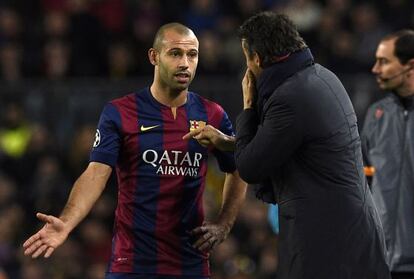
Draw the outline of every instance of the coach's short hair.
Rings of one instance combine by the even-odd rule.
[[[247,19],[238,29],[238,36],[247,43],[247,49],[249,54],[251,55],[255,52],[258,54],[264,67],[273,64],[280,57],[307,47],[307,46],[304,40],[300,35],[292,21],[285,15],[272,12],[261,12]]]

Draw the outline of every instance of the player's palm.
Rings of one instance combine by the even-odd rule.
[[[63,243],[66,239],[68,235],[68,230],[67,230],[64,222],[60,219],[56,217],[49,215],[38,213],[37,218],[46,223],[38,232],[30,237],[23,245],[24,249],[25,249],[24,254],[27,255],[31,255],[34,259],[43,254],[45,258],[49,257],[53,253],[55,249]]]

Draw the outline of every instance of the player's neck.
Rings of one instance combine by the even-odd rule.
[[[187,96],[188,90],[176,91],[174,91],[168,88],[162,88],[153,83],[150,88],[150,91],[153,97],[160,103],[166,106],[173,107],[177,107],[181,106],[185,104],[187,100]]]

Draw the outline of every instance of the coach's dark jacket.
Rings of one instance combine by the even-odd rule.
[[[290,56],[287,60],[265,69],[257,82],[258,96],[258,108],[243,111],[237,120],[236,161],[241,177],[249,183],[260,183],[264,185],[257,194],[264,199],[273,198],[279,205],[279,218],[280,226],[278,279],[390,279],[388,268],[385,262],[383,249],[384,241],[381,226],[364,177],[360,141],[355,113],[349,98],[341,83],[333,73],[318,64],[314,64],[309,50],[305,49]]]

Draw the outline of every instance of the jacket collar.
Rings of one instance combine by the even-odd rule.
[[[414,95],[405,97],[402,97],[395,93],[396,92],[390,92],[392,93],[391,96],[393,96],[394,100],[405,109],[408,110],[413,110],[414,108]]]
[[[288,58],[280,62],[278,62],[263,70],[259,78],[256,86],[258,93],[258,101],[257,105],[260,112],[266,100],[270,97],[277,87],[279,87],[284,81],[297,72],[306,67],[314,63],[314,59],[309,49],[310,48],[306,48],[291,54]]]

